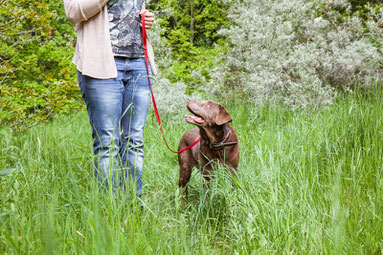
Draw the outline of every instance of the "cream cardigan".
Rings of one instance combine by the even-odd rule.
[[[73,24],[76,24],[77,40],[73,62],[77,67],[78,70],[84,75],[100,79],[117,78],[117,71],[112,50],[110,38],[108,15],[106,4],[109,0],[64,0],[65,11],[68,18]],[[154,62],[154,56],[152,48],[148,41],[148,56],[150,64],[152,70],[152,74],[157,75],[157,69]],[[145,4],[142,8],[145,9]]]

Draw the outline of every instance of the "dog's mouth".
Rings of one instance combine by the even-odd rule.
[[[206,122],[204,118],[201,116],[197,114],[188,106],[187,107],[187,108],[193,115],[194,116],[190,115],[185,115],[185,121],[192,124],[197,125],[201,125],[205,123]]]

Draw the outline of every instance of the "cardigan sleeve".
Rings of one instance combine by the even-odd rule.
[[[66,15],[69,20],[74,24],[76,24],[80,22],[88,20],[90,18],[101,11],[104,6],[108,1],[109,0],[64,0],[64,6]]]

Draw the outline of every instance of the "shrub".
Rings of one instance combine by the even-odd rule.
[[[172,62],[166,70],[168,79],[172,82],[183,82],[187,84],[187,91],[190,93],[196,90],[201,86],[205,86],[205,80],[210,78],[210,72],[211,68],[215,63],[215,55],[224,50],[224,38],[217,33],[220,28],[229,26],[228,20],[226,12],[230,4],[222,0],[190,0],[186,1],[174,0],[151,0],[147,6],[156,13],[157,18],[156,23],[162,27],[161,36],[166,39],[167,43],[166,47],[171,49]]]
[[[172,48],[168,40],[162,36],[165,29],[160,26],[161,22],[156,22],[153,28],[149,33],[150,39],[155,52],[156,62],[159,68],[159,74],[155,77],[153,77],[153,85],[154,95],[156,99],[159,112],[161,116],[165,116],[170,119],[175,120],[179,120],[185,110],[184,106],[188,97],[187,93],[187,84],[181,79],[178,80],[173,78],[177,75],[173,69],[175,65],[175,62],[172,56]]]
[[[220,58],[221,64],[215,68],[209,90],[212,94],[222,98],[235,94],[246,94],[251,101],[261,104],[267,102],[279,102],[292,107],[305,107],[331,104],[339,89],[350,90],[357,84],[368,87],[372,80],[377,78],[378,71],[382,66],[382,46],[383,8],[365,6],[368,11],[367,19],[363,20],[356,14],[351,11],[351,6],[348,1],[342,0],[329,1],[279,0],[275,1],[257,0],[236,1],[230,9],[230,18],[236,24],[228,29],[221,29],[220,34],[230,39],[230,51]]]
[[[75,76],[75,68],[71,61],[74,51],[73,47],[74,29],[66,20],[62,1],[47,1],[37,2],[29,0],[22,0],[18,1],[2,1],[2,7],[0,11],[0,18],[2,22],[0,30],[0,125],[8,125],[22,129],[22,130],[41,121],[47,120],[52,115],[58,113],[68,113],[80,107],[79,100],[80,95]]]

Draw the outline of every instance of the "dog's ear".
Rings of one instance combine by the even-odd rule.
[[[229,113],[228,112],[224,107],[220,105],[219,108],[219,112],[216,118],[215,123],[218,125],[222,125],[232,121],[232,119]]]

